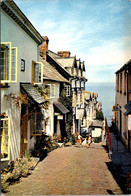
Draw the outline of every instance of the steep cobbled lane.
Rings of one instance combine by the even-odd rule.
[[[92,144],[90,148],[84,147],[65,147],[57,149],[53,151],[41,162],[37,166],[30,176],[26,178],[22,178],[19,183],[16,184],[9,187],[7,193],[4,193],[4,195],[97,195],[117,194],[117,195],[122,194],[122,192],[108,169],[107,165],[110,161],[108,155],[103,147],[99,144]]]

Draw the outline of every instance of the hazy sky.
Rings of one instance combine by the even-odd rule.
[[[16,3],[23,12],[42,36],[48,36],[49,40],[49,50],[56,52],[62,50],[69,50],[72,56],[76,55],[77,59],[81,58],[81,61],[85,61],[86,69],[86,75],[89,82],[111,82],[115,81],[115,76],[114,72],[125,64],[131,57],[131,0],[36,0],[15,0]]]

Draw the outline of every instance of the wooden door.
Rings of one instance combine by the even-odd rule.
[[[24,152],[27,151],[28,139],[28,114],[25,114],[22,118],[21,133],[21,150],[20,148],[21,152],[21,156],[22,156],[26,153]]]

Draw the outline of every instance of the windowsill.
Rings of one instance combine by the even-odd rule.
[[[1,161],[9,161],[9,158],[1,158]]]
[[[11,87],[7,84],[9,83],[7,83],[2,84],[1,82],[1,88],[8,88]]]

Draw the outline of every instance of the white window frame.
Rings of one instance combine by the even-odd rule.
[[[46,86],[48,86],[50,90],[49,98],[55,98],[55,84],[46,84]]]
[[[37,62],[33,61],[32,63],[33,67],[32,73],[33,72],[32,74],[33,78],[32,79],[34,84],[43,84],[43,63],[41,62]],[[35,64],[39,64],[40,68],[39,66],[40,72],[39,70],[38,77],[39,77],[39,73],[41,76],[40,75],[40,82],[36,82],[34,76],[34,72],[36,72],[35,67],[34,68]],[[38,79],[39,81],[39,78],[36,78]]]
[[[65,89],[66,97],[69,97],[70,95],[70,85],[65,85]]]
[[[6,116],[6,118],[1,118],[1,124],[3,120],[4,121],[8,121],[8,157],[6,158],[1,158],[1,161],[5,161],[10,160],[10,120],[9,116]],[[2,152],[2,134],[1,136],[1,154]],[[2,127],[1,129],[1,134],[2,132]]]
[[[9,75],[7,80],[1,80],[1,83],[17,83],[17,71],[18,63],[17,59],[18,55],[17,47],[10,47],[12,46],[11,42],[1,42],[1,45],[8,45],[9,51],[9,52],[8,56],[9,54],[8,59],[9,61],[7,67],[8,65],[9,70],[8,71],[8,75]],[[12,63],[12,52],[13,54],[12,50],[15,50],[15,64],[14,68],[15,66],[14,73],[13,75],[12,71],[12,66],[13,68]],[[16,76],[15,77],[15,78],[16,79],[12,80],[12,75]]]

